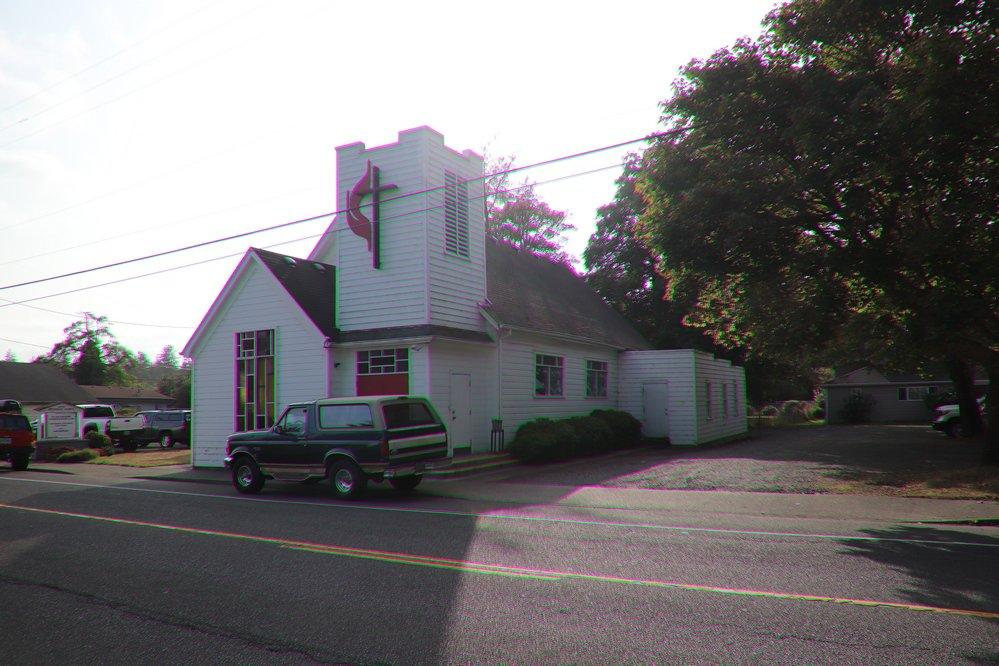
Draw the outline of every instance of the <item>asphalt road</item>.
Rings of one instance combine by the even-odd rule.
[[[0,477],[0,660],[6,663],[389,663],[393,664],[546,663],[870,663],[903,664],[987,663],[999,661],[999,528],[897,524],[859,519],[757,518],[739,513],[680,517],[669,511],[502,504],[417,495],[407,498],[376,490],[360,504],[337,503],[321,488],[271,483],[259,497],[245,499],[224,485],[94,479],[1,469]]]

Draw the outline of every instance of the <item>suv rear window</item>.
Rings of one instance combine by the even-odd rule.
[[[28,420],[25,416],[19,415],[8,415],[4,414],[0,416],[0,429],[11,430],[30,430],[30,425]]]
[[[383,405],[383,412],[385,419],[386,425],[389,429],[438,424],[436,418],[425,403],[421,402],[409,402],[411,403],[389,404]]]
[[[103,406],[101,407],[88,407],[83,409],[83,417],[88,418],[103,418],[105,417],[110,418],[114,417],[113,409],[109,407]]]

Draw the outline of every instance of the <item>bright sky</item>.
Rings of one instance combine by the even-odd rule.
[[[0,4],[0,357],[9,349],[23,362],[47,351],[83,310],[110,317],[112,331],[126,347],[154,356],[167,343],[181,349],[249,245],[305,256],[330,218],[153,260],[18,288],[1,288],[334,211],[334,147],[359,140],[371,147],[394,141],[399,130],[427,124],[443,134],[448,147],[516,157],[524,165],[640,137],[658,129],[658,102],[667,97],[680,66],[746,36],[755,37],[773,0],[611,2],[333,2],[329,0],[7,0]],[[572,174],[620,164],[625,149],[529,171],[525,175],[539,182],[563,177],[537,191],[577,227],[567,247],[578,258],[593,230],[596,208],[612,200],[619,167],[580,177]],[[62,295],[56,294],[212,259],[200,265]]]

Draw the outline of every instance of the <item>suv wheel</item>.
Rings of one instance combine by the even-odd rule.
[[[337,497],[343,499],[354,499],[360,497],[366,489],[367,479],[358,466],[350,460],[342,459],[331,464],[329,476],[331,488]]]
[[[16,471],[22,471],[27,469],[29,464],[30,456],[28,453],[11,453],[10,460],[12,469]]]
[[[161,434],[159,442],[160,448],[172,448],[174,445],[174,440],[172,434],[168,432],[165,432]]]
[[[960,431],[960,421],[957,419],[952,419],[945,424],[944,431],[948,437],[955,438]]]
[[[254,461],[247,456],[242,455],[233,463],[232,472],[232,481],[235,488],[238,492],[246,494],[254,494],[259,492],[264,486],[264,478],[259,468]]]

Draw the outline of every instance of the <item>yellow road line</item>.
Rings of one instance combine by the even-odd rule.
[[[313,553],[372,560],[405,565],[429,567],[462,572],[548,581],[576,580],[712,593],[717,594],[797,601],[821,602],[868,607],[879,607],[920,612],[927,612],[999,620],[999,612],[943,607],[879,600],[860,599],[763,590],[731,588],[665,581],[627,578],[594,574],[546,570],[420,555],[407,553],[358,548],[181,526],[0,503],[0,508],[58,516],[93,520],[115,524],[166,530],[196,535],[220,537],[270,544],[289,549]]]

